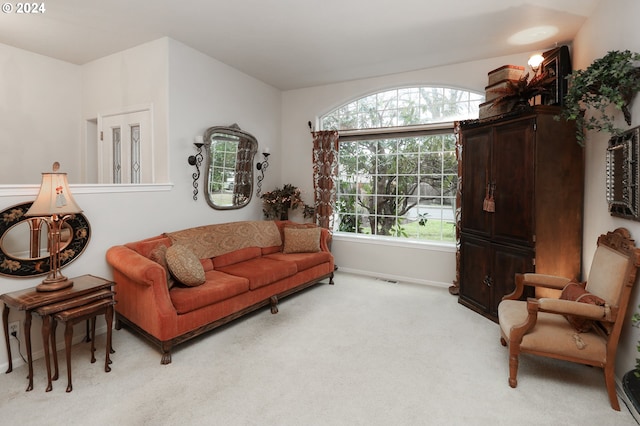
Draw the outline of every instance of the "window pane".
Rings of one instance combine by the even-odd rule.
[[[457,120],[477,118],[479,113],[479,104],[485,101],[484,94],[450,88],[434,87],[427,87],[400,88],[369,95],[337,108],[321,118],[321,128],[343,130],[404,126],[420,124],[427,124]]]
[[[356,141],[340,141],[336,231],[424,240],[455,241],[454,211],[456,198],[457,178],[456,139],[450,126],[438,134],[406,137],[401,134],[402,126],[408,126],[477,118],[480,105],[485,99],[483,94],[451,88],[425,86],[394,89],[368,95],[340,107],[320,118],[321,129],[347,130],[352,129],[398,128],[397,137],[372,138]]]

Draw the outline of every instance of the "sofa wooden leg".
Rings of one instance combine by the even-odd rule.
[[[334,285],[334,280],[333,282],[334,274],[335,273],[331,273],[330,277],[329,278],[329,283],[330,285]]]
[[[168,342],[162,342],[161,345],[161,350],[162,354],[161,365],[166,365],[171,363],[172,361],[172,344]]]
[[[272,314],[276,314],[279,312],[277,304],[278,304],[278,299],[276,295],[270,297],[271,312]]]

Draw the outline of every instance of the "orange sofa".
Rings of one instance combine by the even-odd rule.
[[[329,248],[330,234],[326,229],[285,221],[243,221],[190,228],[112,247],[106,252],[106,259],[111,266],[116,284],[116,328],[120,329],[123,324],[134,330],[159,346],[162,354],[161,364],[170,364],[174,346],[269,304],[273,313],[277,313],[278,299],[308,287],[328,278],[333,285],[334,260]],[[175,283],[177,274],[187,285]]]

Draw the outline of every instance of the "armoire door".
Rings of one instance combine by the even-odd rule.
[[[498,309],[498,305],[505,295],[512,293],[515,288],[515,273],[535,272],[533,261],[534,257],[532,250],[514,248],[497,244],[493,244],[491,248],[493,258],[491,275],[492,297],[488,312],[491,318],[497,321]],[[532,289],[526,289],[522,299],[534,296]]]
[[[492,305],[492,297],[490,284],[492,265],[490,243],[487,239],[475,238],[462,234],[460,249],[461,253],[460,264],[460,289],[459,294],[461,303],[474,310],[482,314],[487,313]]]
[[[470,130],[464,134],[462,157],[462,173],[465,177],[462,182],[463,191],[462,202],[461,228],[463,232],[468,232],[486,238],[490,237],[491,231],[491,215],[482,209],[490,179],[492,128],[487,128]]]
[[[516,121],[494,127],[492,146],[491,180],[494,198],[493,229],[492,236],[493,240],[505,243],[533,246],[533,237],[535,232],[534,211],[535,131],[534,133],[535,119],[530,118]]]

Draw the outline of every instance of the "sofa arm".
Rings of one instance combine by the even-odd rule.
[[[112,267],[137,284],[151,286],[155,281],[166,280],[165,270],[161,265],[141,255],[135,251],[127,247],[121,245],[112,247],[107,251],[106,256],[107,261]]]
[[[321,251],[331,252],[330,251],[332,237],[332,233],[329,230],[325,228],[321,228],[320,245]]]
[[[112,246],[106,253],[107,262],[112,266],[117,289],[116,300],[117,298],[116,310],[135,323],[144,330],[163,340],[165,334],[171,335],[176,333],[175,317],[177,313],[170,299],[165,270],[161,265],[143,256],[137,252],[125,246]]]

